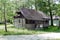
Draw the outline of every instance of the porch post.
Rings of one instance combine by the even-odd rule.
[[[60,19],[59,21],[59,28],[60,26]]]

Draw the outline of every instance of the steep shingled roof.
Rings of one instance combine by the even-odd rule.
[[[33,9],[22,8],[16,12],[21,12],[24,17],[29,20],[40,20],[49,19],[48,16],[46,16],[43,12],[34,10]]]

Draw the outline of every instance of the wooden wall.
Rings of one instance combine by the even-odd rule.
[[[41,21],[40,25],[39,22],[35,27],[35,24],[34,23],[30,24],[32,23],[28,24],[26,24],[26,20],[23,18],[17,18],[15,19],[14,20],[14,24],[16,28],[25,28],[30,29],[34,29],[38,28],[36,29],[40,28],[49,26],[49,23],[46,23]]]

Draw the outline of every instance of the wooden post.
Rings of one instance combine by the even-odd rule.
[[[59,29],[60,27],[60,19],[59,21]]]
[[[21,18],[21,23],[22,21],[21,25],[23,28],[23,18]]]

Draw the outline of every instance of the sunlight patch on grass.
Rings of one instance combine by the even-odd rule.
[[[5,35],[5,34],[8,35],[26,35],[37,34],[48,33],[43,31],[38,30],[40,31],[33,30],[29,30],[24,28],[19,28],[19,29],[14,27],[13,25],[7,25],[7,28],[8,32],[4,32],[6,31],[0,29],[0,34]],[[3,27],[4,29],[4,26],[0,26]]]
[[[46,33],[48,32],[38,31],[32,30],[24,29],[20,28],[22,29],[12,28],[8,28],[8,31],[12,31],[18,34],[18,33],[22,33],[23,35],[26,34],[26,35],[31,34],[39,34]]]

